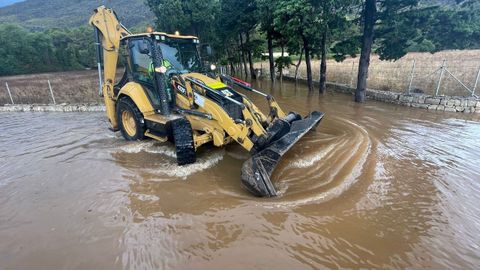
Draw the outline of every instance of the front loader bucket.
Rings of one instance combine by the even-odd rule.
[[[268,144],[268,146],[255,154],[243,164],[241,174],[242,184],[252,193],[257,196],[264,197],[269,197],[276,196],[276,192],[275,188],[271,182],[270,177],[279,161],[284,154],[302,137],[309,131],[317,126],[323,117],[325,113],[314,111],[303,119],[294,121],[290,123],[289,131],[284,133],[285,135],[274,141]]]

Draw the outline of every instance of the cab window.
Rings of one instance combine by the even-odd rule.
[[[154,75],[153,71],[153,67],[151,58],[150,53],[142,53],[141,50],[146,45],[141,45],[144,43],[144,39],[140,38],[138,39],[130,39],[128,43],[130,58],[129,64],[132,75],[134,81],[141,84],[146,93],[154,108],[158,108],[160,105],[160,98],[158,94],[155,90],[153,77]]]
[[[131,68],[133,77],[135,81],[151,84],[153,84],[152,71],[152,64],[151,57],[147,54],[142,54],[140,50],[141,44],[145,41],[142,39],[137,39],[129,41],[129,45],[131,58]]]

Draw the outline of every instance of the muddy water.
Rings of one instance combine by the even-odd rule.
[[[107,130],[106,117],[101,113],[3,113],[0,118],[0,269],[307,269],[330,268],[389,268],[476,269],[480,263],[480,121],[471,115],[440,113],[374,102],[358,105],[351,102],[351,97],[342,94],[308,95],[304,88],[288,84],[269,90],[269,84],[260,83],[262,88],[272,91],[284,107],[305,114],[312,110],[325,111],[326,117],[319,127],[301,140],[283,159],[273,177],[281,196],[273,199],[254,198],[240,187],[240,166],[249,155],[235,144],[221,149],[205,147],[198,153],[198,163],[183,167],[176,166],[173,146],[147,141],[128,143]]]

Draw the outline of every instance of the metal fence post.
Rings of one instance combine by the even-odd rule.
[[[354,70],[355,62],[355,61],[353,61],[352,64],[351,72],[350,77],[350,86],[353,87]]]
[[[48,84],[52,100],[53,100],[53,104],[57,104],[56,103],[52,89],[51,84],[49,80],[47,80],[48,82]]]
[[[8,92],[11,102],[11,104],[15,104],[12,97],[11,92],[10,90],[7,82],[5,82],[6,88]]]
[[[407,91],[408,94],[410,94],[411,89],[414,77],[414,74],[416,65],[416,61],[414,58],[412,65],[412,67],[410,75],[410,79]]]
[[[446,64],[446,60],[444,59],[442,63],[442,65],[440,69],[440,74],[436,89],[435,94],[435,96],[438,96],[439,88],[440,90],[441,83],[445,69]]]
[[[480,77],[480,67],[479,67],[476,78],[472,91],[472,96],[475,96],[475,91],[479,81]]]

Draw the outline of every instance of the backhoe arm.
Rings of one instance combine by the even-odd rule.
[[[99,71],[101,94],[103,94],[107,114],[113,130],[117,130],[117,121],[115,113],[115,102],[116,98],[113,89],[115,81],[115,77],[119,53],[119,47],[121,38],[129,34],[129,31],[119,22],[117,17],[113,10],[109,9],[104,6],[99,6],[94,12],[88,23],[94,27],[97,43],[97,59]],[[103,61],[103,83],[102,80],[102,74],[101,65]]]

